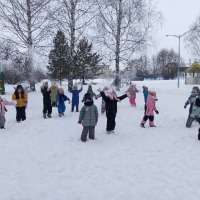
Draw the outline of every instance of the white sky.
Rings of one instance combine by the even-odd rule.
[[[174,38],[170,38],[165,36],[167,34],[181,34],[185,32],[189,29],[190,26],[200,14],[200,0],[157,0],[157,7],[162,13],[164,19],[163,20],[163,26],[162,24],[161,30],[156,38],[156,46],[153,50],[153,54],[154,54],[162,48],[174,48],[174,50],[178,50],[178,40]],[[192,58],[189,51],[184,47],[184,43],[182,43],[181,52],[182,50],[182,55],[186,60],[184,61],[188,62],[190,58]]]

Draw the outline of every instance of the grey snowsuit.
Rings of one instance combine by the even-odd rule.
[[[89,138],[91,139],[95,139],[95,127],[98,121],[98,111],[96,106],[92,103],[91,105],[84,105],[81,110],[80,112],[79,121],[83,126],[83,130],[82,132],[81,139],[84,143],[87,139],[88,132],[89,134]]]

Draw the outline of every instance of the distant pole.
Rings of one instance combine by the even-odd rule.
[[[181,59],[181,36],[180,34],[178,38],[179,42],[178,57],[178,65],[177,76],[178,80],[177,87],[180,88],[180,73]]]

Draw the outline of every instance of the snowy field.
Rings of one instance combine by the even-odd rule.
[[[140,92],[137,97],[137,108],[131,108],[127,100],[118,104],[117,126],[115,135],[105,135],[106,120],[105,116],[100,116],[98,126],[96,129],[96,141],[90,142],[84,144],[80,142],[81,126],[77,124],[78,118],[78,114],[69,112],[70,107],[67,103],[67,109],[66,116],[61,119],[57,116],[57,110],[54,110],[54,115],[52,119],[44,120],[42,117],[42,97],[39,90],[35,93],[30,93],[27,111],[27,121],[18,125],[15,121],[15,107],[8,107],[6,130],[0,131],[0,200],[196,200],[200,199],[200,144],[197,140],[197,136],[198,124],[194,124],[191,129],[186,129],[185,126],[188,111],[183,108],[192,86],[185,86],[182,84],[180,89],[176,89],[176,81],[149,81],[145,82],[136,82]],[[141,91],[144,84],[156,90],[158,98],[157,106],[160,113],[156,118],[155,122],[158,127],[152,129],[148,128],[144,129],[140,128],[140,122],[143,116],[143,96]],[[7,98],[10,99],[13,91],[13,87],[7,87],[8,91]],[[96,86],[96,89],[100,87],[103,88],[104,82]],[[100,99],[99,99],[96,103],[100,109]]]

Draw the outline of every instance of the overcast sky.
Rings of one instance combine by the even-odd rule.
[[[164,35],[169,34],[181,34],[188,30],[190,26],[200,14],[200,0],[157,0],[157,8],[162,12],[163,18],[163,24],[161,28],[161,30],[156,38],[156,46],[153,50],[153,52],[159,51],[159,49],[164,47],[169,48],[173,48],[177,51],[178,47],[177,39],[173,38],[169,38]],[[191,59],[191,56],[189,52],[184,48],[184,44],[182,42],[182,46],[181,50],[184,57],[187,57],[186,61],[187,63],[190,57]]]

